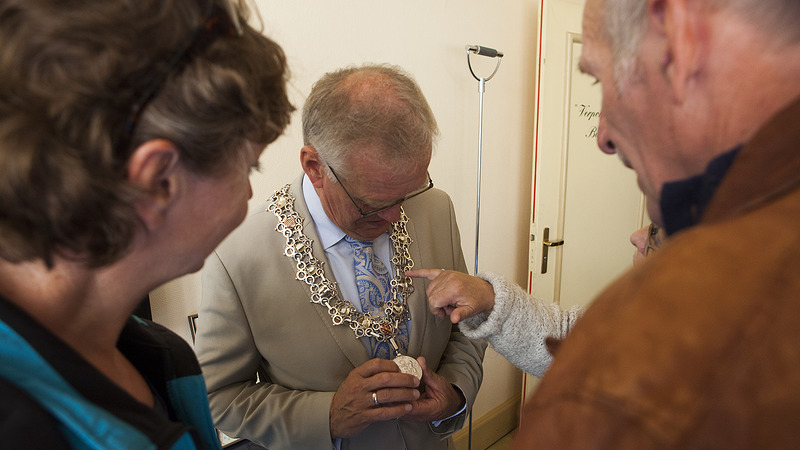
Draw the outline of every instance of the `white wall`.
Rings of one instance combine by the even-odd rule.
[[[464,46],[471,43],[491,47],[505,52],[498,74],[487,83],[484,97],[483,146],[480,229],[479,270],[499,273],[523,286],[527,286],[527,259],[531,198],[534,78],[536,55],[538,2],[534,0],[477,1],[417,0],[386,2],[359,0],[336,2],[320,0],[294,1],[256,0],[267,34],[281,44],[287,55],[291,72],[290,93],[294,105],[300,109],[312,83],[324,73],[339,67],[366,62],[398,64],[416,77],[439,122],[441,136],[429,170],[436,186],[448,192],[455,203],[467,265],[472,270],[475,258],[476,208],[479,100],[478,83],[469,72]],[[252,177],[254,196],[250,203],[251,211],[265,206],[265,199],[277,188],[291,181],[300,172],[299,151],[302,144],[299,112],[285,134],[262,155],[263,172]],[[198,277],[195,273],[161,287],[151,294],[154,318],[172,328],[191,342],[186,315],[196,312],[200,294]],[[490,349],[485,360],[485,379],[473,414],[475,419],[520,392],[520,372]],[[494,68],[495,59],[471,57],[477,76],[488,76]]]

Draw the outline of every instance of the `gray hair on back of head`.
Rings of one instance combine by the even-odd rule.
[[[615,81],[620,92],[635,73],[637,61],[637,53],[642,43],[647,27],[645,14],[647,2],[642,0],[608,0],[604,9],[604,26],[612,52]]]
[[[324,162],[335,167],[337,172],[346,176],[349,170],[347,160],[350,150],[368,145],[381,153],[379,157],[394,167],[404,164],[411,164],[428,156],[439,133],[438,126],[432,111],[416,81],[402,69],[396,66],[381,64],[368,64],[363,66],[349,67],[327,73],[315,83],[303,109],[303,128],[304,144],[314,147]]]
[[[605,32],[612,50],[615,80],[618,89],[622,90],[636,73],[637,54],[647,30],[646,10],[648,6],[647,0],[607,0],[603,8]],[[800,2],[796,0],[701,0],[706,3],[700,7],[723,9],[735,12],[746,18],[766,32],[774,34],[776,41],[794,45],[800,43]]]

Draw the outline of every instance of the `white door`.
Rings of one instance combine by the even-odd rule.
[[[533,200],[529,268],[530,291],[538,297],[560,303],[562,307],[588,304],[603,287],[631,266],[634,249],[629,242],[630,234],[642,226],[644,219],[644,198],[637,186],[633,171],[624,168],[618,159],[604,154],[597,148],[596,137],[601,101],[601,91],[592,78],[579,72],[577,68],[582,46],[581,29],[583,0],[540,0],[540,50],[537,75],[536,121],[534,137],[534,173],[532,191]],[[525,375],[524,388],[527,395],[535,384],[533,377]]]

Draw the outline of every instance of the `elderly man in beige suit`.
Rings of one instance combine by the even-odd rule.
[[[450,435],[462,427],[482,381],[482,360],[486,344],[466,338],[448,321],[427,313],[426,280],[411,281],[404,272],[414,266],[466,271],[452,203],[446,193],[434,188],[427,170],[438,129],[431,110],[415,82],[396,67],[372,65],[330,72],[316,83],[303,110],[304,144],[300,157],[304,174],[269,198],[264,210],[249,217],[208,259],[202,275],[203,289],[196,349],[207,381],[212,414],[218,427],[231,436],[244,437],[272,449],[432,449],[453,447]],[[363,284],[366,267],[374,283]]]

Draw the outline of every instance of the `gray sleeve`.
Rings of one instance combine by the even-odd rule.
[[[559,305],[529,295],[515,283],[509,282],[500,276],[492,273],[482,273],[477,276],[491,283],[495,293],[495,306],[488,316],[481,314],[460,322],[460,330],[468,337],[474,339],[487,339],[494,349],[510,362],[524,371],[536,376],[543,376],[553,359],[545,347],[545,338],[549,336],[562,338],[566,336],[584,310],[577,305],[567,310],[562,310]]]

